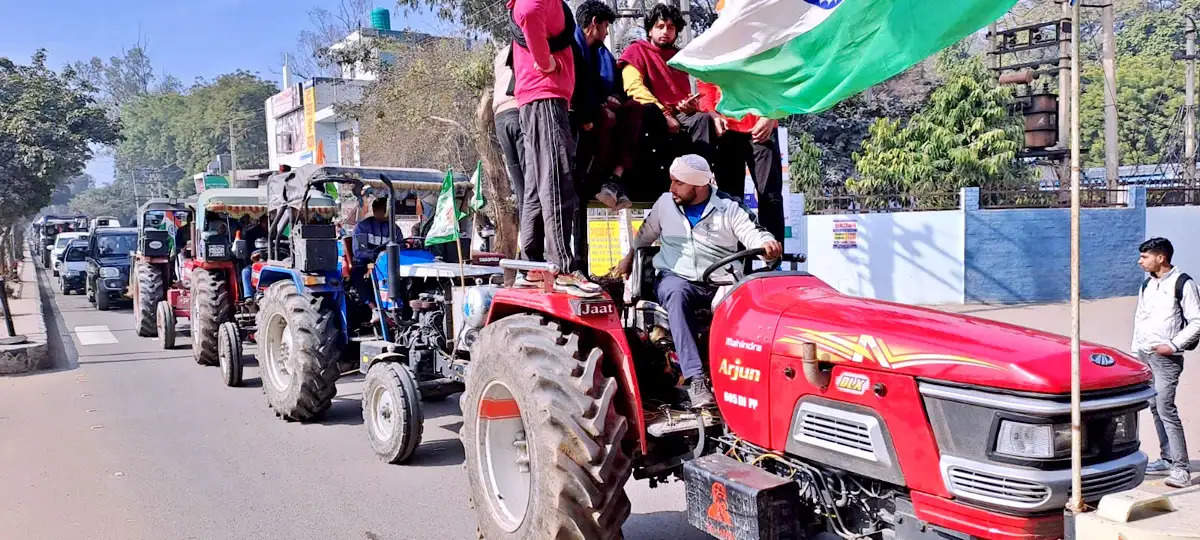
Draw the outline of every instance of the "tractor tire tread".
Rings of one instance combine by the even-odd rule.
[[[222,280],[217,272],[196,268],[191,273],[193,312],[191,316],[193,357],[198,364],[208,366],[219,365],[218,349],[218,328],[221,323],[233,320],[233,306],[231,298],[229,284]]]
[[[468,450],[468,464],[476,460],[474,435],[475,407],[491,372],[529,400],[521,406],[531,444],[541,456],[552,456],[548,461],[536,460],[545,470],[537,481],[528,516],[534,519],[528,531],[524,525],[516,532],[539,537],[562,539],[620,539],[622,525],[632,509],[624,488],[632,472],[633,461],[624,440],[629,421],[617,412],[613,397],[618,389],[616,380],[602,373],[603,354],[597,347],[585,346],[581,335],[558,321],[532,313],[511,316],[486,326],[480,334],[478,350],[483,352],[468,373],[464,412],[464,445]],[[496,536],[485,523],[488,508],[473,500],[481,519],[481,536]],[[473,498],[480,496],[473,488]]]

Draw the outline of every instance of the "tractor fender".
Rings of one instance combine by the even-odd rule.
[[[508,316],[524,313],[539,314],[589,330],[605,353],[605,357],[619,375],[622,390],[621,399],[618,403],[618,410],[635,424],[638,442],[643,455],[647,452],[646,426],[632,352],[615,305],[608,297],[604,298],[612,308],[608,313],[583,316],[577,306],[582,300],[566,294],[549,294],[537,289],[521,289],[508,288],[497,291],[485,322],[485,326]]]
[[[346,297],[339,281],[330,284],[327,276],[325,284],[306,285],[303,272],[293,269],[269,264],[265,264],[258,268],[258,281],[256,287],[260,289],[265,289],[275,282],[283,280],[291,280],[298,290],[312,296],[319,296],[326,295],[331,296],[339,311],[339,321],[343,344],[349,342]]]
[[[405,356],[398,352],[399,348],[396,344],[388,341],[378,340],[361,342],[359,352],[359,372],[365,375],[374,364],[381,362],[396,362],[407,365]]]

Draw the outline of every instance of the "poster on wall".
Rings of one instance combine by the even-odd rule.
[[[832,247],[835,249],[850,249],[857,248],[857,225],[856,221],[848,220],[839,220],[833,222],[833,243]]]
[[[305,130],[305,150],[310,151],[315,151],[316,143],[315,121],[316,107],[315,86],[308,86],[304,92],[303,99]]]

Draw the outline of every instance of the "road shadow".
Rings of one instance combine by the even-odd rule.
[[[240,387],[245,388],[262,388],[262,381],[260,377],[252,377],[250,378],[244,378],[241,383]]]
[[[337,425],[361,425],[363,421],[361,409],[361,400],[356,397],[352,399],[339,396],[335,396],[330,407],[321,418],[313,422],[313,424],[330,426]],[[351,394],[357,397],[358,394]]]
[[[54,297],[53,288],[48,282],[48,278],[44,270],[38,266],[35,270],[38,286],[38,292],[43,308],[43,322],[46,328],[47,352],[47,358],[41,367],[46,369],[35,370],[32,374],[75,369],[79,367],[77,349],[69,331],[64,331],[67,327],[64,317]]]
[[[450,438],[424,442],[418,447],[413,457],[404,465],[420,467],[433,467],[461,465],[465,460],[465,450],[459,438]]]
[[[459,433],[463,425],[462,421],[452,423],[439,426],[438,427],[442,428],[457,434]]]
[[[422,409],[425,419],[428,420],[448,416],[461,416],[458,398],[456,393],[456,395],[448,397],[440,401],[422,401]]]
[[[688,525],[686,513],[681,511],[664,511],[642,514],[632,513],[623,526],[622,531],[625,538],[634,538],[684,540],[711,540],[710,536],[703,532]]]
[[[179,354],[179,351],[173,351],[178,354],[164,356],[160,355],[145,357],[141,357],[127,358],[132,354],[127,352],[123,353],[116,353],[89,355],[78,361],[78,365],[90,365],[120,363],[158,361],[178,361],[181,359],[191,359],[190,352]],[[107,357],[110,356],[120,356],[126,358],[105,360],[90,360],[90,358]],[[142,354],[155,354],[153,353],[139,353]]]

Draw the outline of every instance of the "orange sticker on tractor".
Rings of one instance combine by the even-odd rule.
[[[991,362],[955,355],[898,349],[891,349],[884,339],[865,334],[858,335],[833,332],[826,332],[796,327],[788,328],[798,333],[778,338],[778,343],[798,346],[810,342],[816,344],[819,351],[827,353],[828,361],[838,362],[843,361],[858,363],[870,362],[886,369],[902,368],[934,364],[964,365],[992,369],[1003,369]]]

